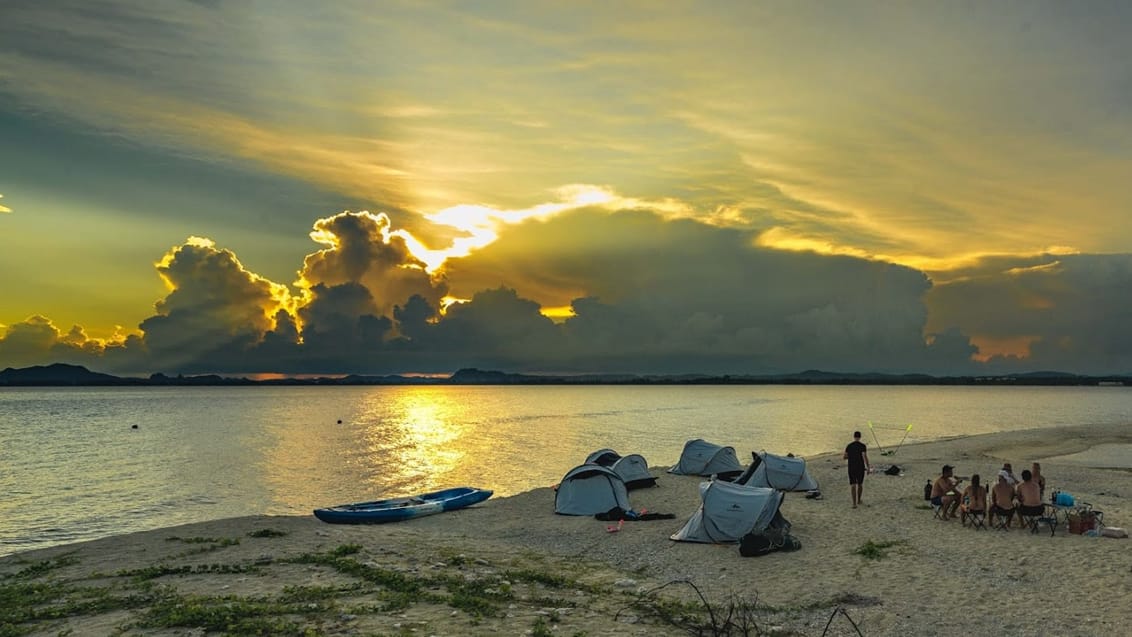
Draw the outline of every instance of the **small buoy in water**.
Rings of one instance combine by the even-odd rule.
[[[134,429],[138,429],[138,425],[135,424],[130,428]]]
[[[337,424],[342,424],[342,420],[340,419],[338,419],[337,422]]]

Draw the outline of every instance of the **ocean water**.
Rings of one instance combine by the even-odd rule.
[[[491,488],[500,497],[551,484],[600,447],[644,455],[651,467],[675,463],[685,442],[695,437],[735,447],[742,462],[755,450],[810,455],[842,449],[856,428],[863,431],[871,449],[958,435],[1073,424],[1132,423],[1132,391],[1111,387],[573,386],[6,388],[0,390],[0,554],[196,521],[261,513],[304,515],[317,507],[463,485]]]

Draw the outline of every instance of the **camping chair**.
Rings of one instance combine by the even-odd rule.
[[[939,520],[943,520],[942,513],[943,508],[941,504],[937,504],[931,501],[929,501],[933,514],[934,519]]]
[[[1042,510],[1037,513],[1022,513],[1020,508],[1019,513],[1023,528],[1027,528],[1034,534],[1038,533],[1041,529],[1042,525],[1048,525],[1052,537],[1055,533],[1057,522],[1057,516],[1055,507],[1047,503],[1042,505]]]
[[[992,528],[996,530],[1001,530],[1005,531],[1010,529],[1007,524],[1011,518],[994,512],[993,505],[991,505],[991,509],[987,514]]]
[[[987,530],[986,523],[986,511],[971,511],[963,510],[961,513],[961,518],[963,521],[964,525],[975,530]]]

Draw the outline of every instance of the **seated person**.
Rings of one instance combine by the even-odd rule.
[[[987,489],[980,484],[980,476],[977,474],[972,475],[970,485],[963,491],[960,508],[961,521],[965,526],[968,514],[985,514],[987,501]]]
[[[999,472],[999,475],[1005,478],[1009,486],[1014,487],[1018,484],[1019,481],[1013,472],[1011,463],[1007,462],[1004,463],[1002,468]]]
[[[1032,473],[1028,470],[1022,470],[1022,482],[1016,486],[1016,498],[1020,504],[1019,510],[1019,514],[1023,516],[1039,516],[1044,512],[1044,508],[1038,483],[1032,479]]]
[[[1009,529],[1015,513],[1015,492],[1004,475],[1000,472],[998,476],[998,481],[991,491],[991,507],[990,511],[992,516],[998,516],[1006,519],[1005,528]]]
[[[947,520],[954,516],[960,502],[960,496],[957,490],[957,485],[962,479],[953,476],[953,466],[944,464],[940,477],[933,483],[930,495],[930,499],[933,504],[941,507],[941,519]]]

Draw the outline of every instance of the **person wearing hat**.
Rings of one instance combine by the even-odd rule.
[[[1003,477],[1009,485],[1013,488],[1020,482],[1013,472],[1011,463],[1008,462],[1004,463],[1002,468],[999,472],[999,476]]]
[[[941,507],[941,519],[946,520],[955,517],[956,511],[960,503],[961,498],[957,489],[958,485],[963,479],[953,476],[953,466],[945,464],[942,468],[941,475],[933,484],[930,496],[932,504]]]

